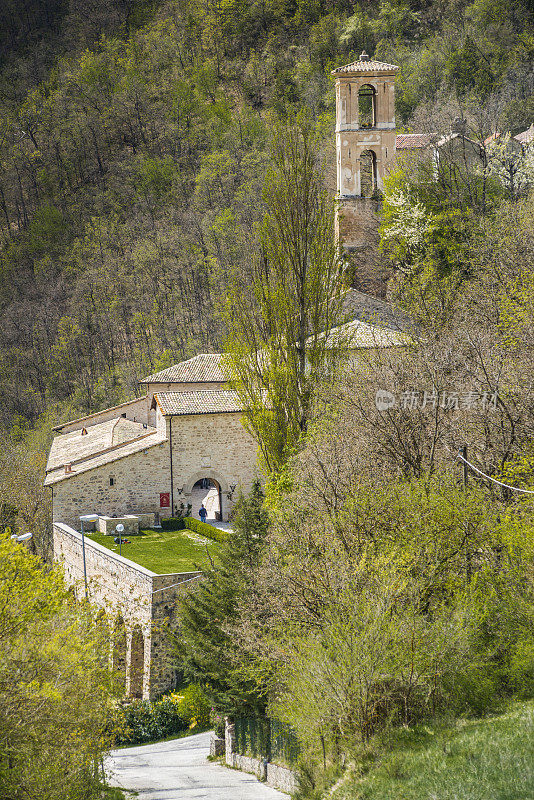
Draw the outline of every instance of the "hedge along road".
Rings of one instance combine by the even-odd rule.
[[[125,748],[112,751],[106,760],[106,771],[111,785],[135,792],[137,800],[283,800],[288,800],[288,796],[261,783],[253,776],[208,761],[210,732],[159,743]]]

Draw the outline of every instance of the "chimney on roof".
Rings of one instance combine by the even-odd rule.
[[[367,54],[365,50],[363,50],[359,58],[360,61],[366,61],[370,60],[370,56]]]
[[[72,463],[69,463],[65,465],[65,474],[69,474],[72,473]]]
[[[457,117],[451,125],[451,133],[461,134],[465,134],[466,128],[466,120],[459,117]]]

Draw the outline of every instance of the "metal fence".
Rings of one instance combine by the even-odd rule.
[[[290,767],[296,763],[300,752],[300,748],[296,735],[289,726],[274,719],[250,716],[235,718],[235,740],[236,752],[242,755],[250,756]]]

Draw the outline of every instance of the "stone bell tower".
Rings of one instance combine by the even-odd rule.
[[[357,61],[333,70],[336,88],[336,140],[338,209],[336,221],[336,233],[345,250],[359,250],[369,242],[370,221],[378,207],[377,192],[382,189],[388,166],[394,158],[396,137],[395,124],[394,84],[398,66],[372,60],[364,51]]]

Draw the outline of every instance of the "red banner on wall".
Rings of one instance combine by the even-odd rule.
[[[160,508],[169,508],[170,506],[170,493],[166,492],[167,493],[160,493]]]

